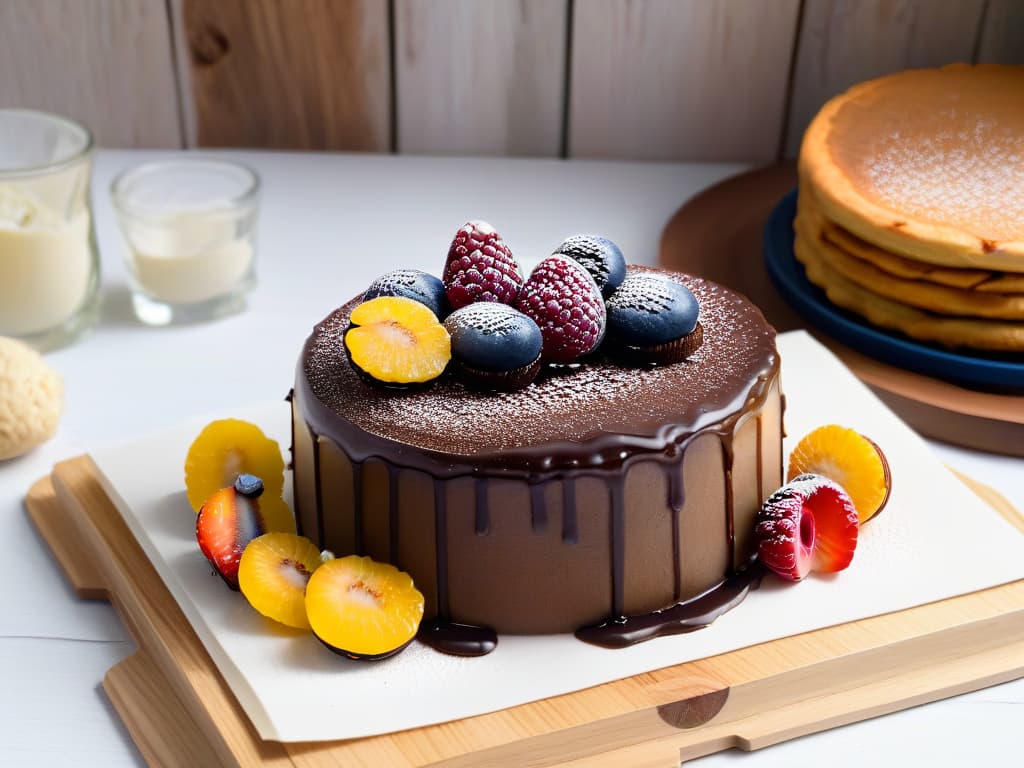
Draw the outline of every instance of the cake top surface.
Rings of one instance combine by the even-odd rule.
[[[910,70],[860,85],[843,96],[829,128],[828,144],[833,161],[862,192],[888,208],[916,220],[956,228],[990,242],[1024,241],[1024,95],[1024,67],[955,65],[938,69]]]
[[[303,351],[296,394],[308,400],[306,415],[315,431],[336,435],[337,429],[349,430],[349,436],[377,438],[429,452],[497,463],[542,449],[556,465],[559,457],[575,463],[568,455],[589,446],[588,464],[616,458],[594,456],[595,444],[613,452],[628,447],[647,451],[664,450],[666,440],[677,440],[741,414],[748,398],[756,398],[778,365],[774,331],[748,299],[722,286],[690,275],[675,274],[699,299],[704,344],[685,362],[655,367],[629,367],[597,356],[576,367],[549,369],[527,388],[511,393],[480,393],[469,389],[452,377],[445,377],[420,390],[391,390],[365,382],[347,360],[342,339],[357,298],[331,314],[315,328]],[[625,443],[607,439],[625,436]]]

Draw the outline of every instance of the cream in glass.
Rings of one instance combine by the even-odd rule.
[[[65,118],[26,110],[0,110],[0,335],[15,336],[45,351],[69,342],[96,320],[99,262],[93,234],[89,193],[92,141],[87,129]]]
[[[254,232],[259,186],[255,173],[240,165],[220,161],[191,159],[143,165],[125,172],[114,182],[113,196],[126,246],[126,260],[132,280],[134,311],[144,323],[157,324],[203,320],[237,311],[244,306],[244,295],[255,283],[255,253]]]

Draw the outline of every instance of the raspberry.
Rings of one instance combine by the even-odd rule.
[[[603,339],[606,323],[606,312],[601,293],[592,277],[579,263],[563,255],[552,255],[538,264],[520,291],[517,307],[522,313],[532,318],[540,328],[543,340],[542,356],[546,361],[554,363],[571,363],[596,349]]]
[[[444,269],[443,282],[449,303],[454,310],[475,302],[486,301],[514,305],[523,282],[523,275],[511,251],[498,234],[487,222],[476,221],[467,223],[458,230],[450,247]]]
[[[815,519],[813,514],[804,515],[803,502],[799,495],[789,491],[788,487],[776,492],[764,505],[758,515],[755,531],[758,542],[758,556],[762,563],[783,578],[794,581],[802,580],[810,571],[815,537]]]
[[[764,504],[758,514],[755,531],[758,542],[758,556],[762,563],[783,578],[794,581],[802,579],[809,571],[833,572],[845,569],[852,560],[858,537],[858,521],[857,510],[843,488],[831,480],[820,475],[804,474],[794,479],[773,494]]]

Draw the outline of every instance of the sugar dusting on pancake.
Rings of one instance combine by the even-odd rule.
[[[842,105],[833,119],[828,144],[834,160],[866,194],[904,217],[957,228],[974,235],[994,249],[1002,242],[1024,240],[1024,67],[990,69],[984,78],[968,67],[913,71],[886,80],[884,88],[866,89]]]

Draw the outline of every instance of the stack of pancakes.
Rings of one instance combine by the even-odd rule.
[[[827,103],[807,129],[799,156],[800,180],[795,250],[811,282],[822,288],[833,303],[858,314],[877,326],[948,346],[1014,353],[1024,353],[1024,67],[951,65],[940,69],[912,70],[860,84]]]

